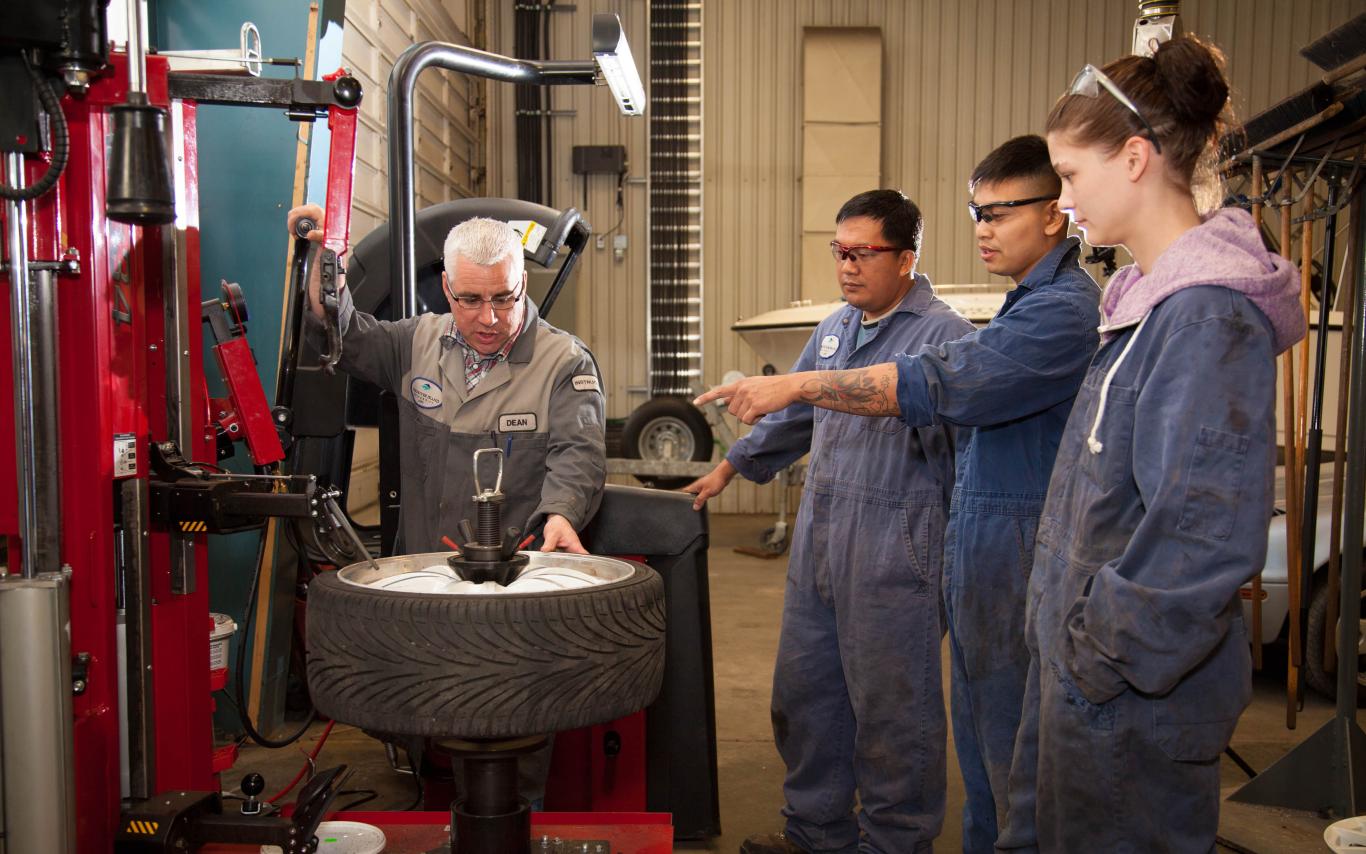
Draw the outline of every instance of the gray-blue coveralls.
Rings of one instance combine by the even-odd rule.
[[[772,705],[775,741],[785,763],[786,833],[809,851],[861,851],[897,854],[927,849],[942,827],[945,797],[945,733],[940,666],[939,581],[946,510],[953,477],[952,434],[947,427],[909,428],[900,418],[866,418],[797,404],[765,417],[726,457],[749,480],[764,483],[809,450],[811,455],[790,556]],[[973,327],[935,295],[928,279],[917,273],[915,285],[894,312],[868,330],[862,346],[855,347],[862,315],[857,308],[843,307],[820,324],[792,370],[827,370],[864,367],[890,361],[897,354],[959,338]],[[862,810],[856,821],[853,812],[856,788]]]
[[[1074,398],[1098,346],[1099,288],[1078,263],[1079,241],[1070,237],[1045,256],[1007,297],[992,323],[958,340],[898,358],[898,399],[903,420],[912,427],[944,423],[975,429],[960,434],[956,479],[947,529],[943,571],[943,591],[951,668],[951,715],[955,744],[967,796],[962,815],[964,852],[992,852],[1006,810],[1009,774],[1030,658],[1024,643],[1025,600],[1038,522],[1058,446]]]
[[[1038,533],[1026,628],[1032,662],[1011,780],[1010,812],[998,848],[1052,852],[1205,852],[1213,850],[1218,821],[1219,758],[1250,698],[1250,655],[1237,592],[1264,564],[1273,498],[1275,453],[1273,333],[1265,315],[1240,293],[1214,285],[1181,290],[1154,307],[1138,331],[1132,326],[1102,346],[1080,390],[1061,445]],[[1087,443],[1093,429],[1100,446]]]

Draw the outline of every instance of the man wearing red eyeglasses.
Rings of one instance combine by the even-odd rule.
[[[737,474],[761,484],[809,451],[810,459],[790,557],[771,708],[776,745],[787,767],[783,833],[748,839],[740,850],[749,854],[859,850],[895,854],[928,850],[942,827],[945,801],[946,728],[941,688],[939,590],[944,527],[953,479],[953,435],[945,425],[910,428],[900,418],[864,418],[798,403],[770,416],[736,444],[712,472],[687,487],[699,509]],[[917,206],[896,190],[875,190],[855,196],[840,209],[831,249],[845,305],[818,326],[793,371],[836,370],[869,366],[964,336],[972,325],[937,297],[928,278],[915,271],[923,231]]]

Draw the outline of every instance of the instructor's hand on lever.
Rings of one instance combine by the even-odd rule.
[[[307,240],[321,245],[325,236],[322,230],[324,211],[319,205],[306,204],[291,209],[287,216],[287,231],[292,240],[298,237],[295,231],[296,222],[305,217],[313,221],[318,226],[307,234]],[[325,319],[325,315],[320,296],[321,284],[321,272],[319,264],[314,264],[307,284],[308,306],[312,314],[319,320]],[[339,279],[339,288],[344,285],[344,274]]]
[[[720,400],[726,402],[728,411],[746,424],[752,425],[765,415],[778,411],[801,399],[801,381],[805,374],[787,374],[763,377],[748,377],[733,383],[716,387],[697,397],[693,402],[700,408],[711,401]]]
[[[587,550],[583,546],[574,528],[567,518],[558,514],[549,514],[545,523],[543,544],[541,548],[541,552],[553,552],[559,550],[577,554],[588,554]]]

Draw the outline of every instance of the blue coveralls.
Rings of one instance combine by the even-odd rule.
[[[909,428],[899,417],[867,418],[796,404],[764,418],[726,457],[749,480],[763,483],[807,452],[811,454],[791,551],[771,710],[776,744],[785,763],[786,833],[807,851],[859,851],[898,854],[929,849],[942,826],[945,798],[945,726],[941,686],[939,588],[945,518],[953,477],[952,435],[948,427]],[[893,313],[865,331],[862,345],[856,347],[862,313],[846,305],[820,324],[792,370],[829,370],[869,366],[890,361],[895,355],[962,337],[973,327],[935,295],[928,279],[917,273],[914,286]],[[856,789],[861,809],[856,822],[853,812]]]
[[[898,399],[903,420],[912,427],[944,423],[976,429],[960,433],[956,479],[947,529],[943,571],[943,593],[951,663],[951,720],[966,796],[962,818],[963,848],[967,854],[990,854],[1005,816],[1009,774],[1030,657],[1024,643],[1025,595],[1033,559],[1035,533],[1058,446],[1074,398],[1098,346],[1099,288],[1078,263],[1079,241],[1070,237],[1045,255],[1009,295],[991,324],[958,340],[898,358]]]
[[[1207,852],[1213,849],[1218,820],[1219,758],[1250,698],[1250,655],[1237,592],[1263,565],[1272,506],[1275,453],[1273,332],[1264,314],[1240,293],[1217,286],[1197,286],[1178,291],[1101,348],[1083,383],[1062,441],[1039,528],[1026,625],[1032,663],[1012,774],[1010,811],[998,848],[1052,852]]]

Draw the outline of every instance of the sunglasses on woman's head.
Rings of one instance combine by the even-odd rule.
[[[1108,75],[1091,64],[1087,64],[1075,77],[1069,89],[1069,94],[1090,97],[1098,97],[1100,88],[1104,88],[1109,93],[1126,108],[1134,114],[1147,132],[1147,136],[1152,143],[1157,154],[1161,154],[1161,147],[1154,129],[1130,98],[1126,96]]]

